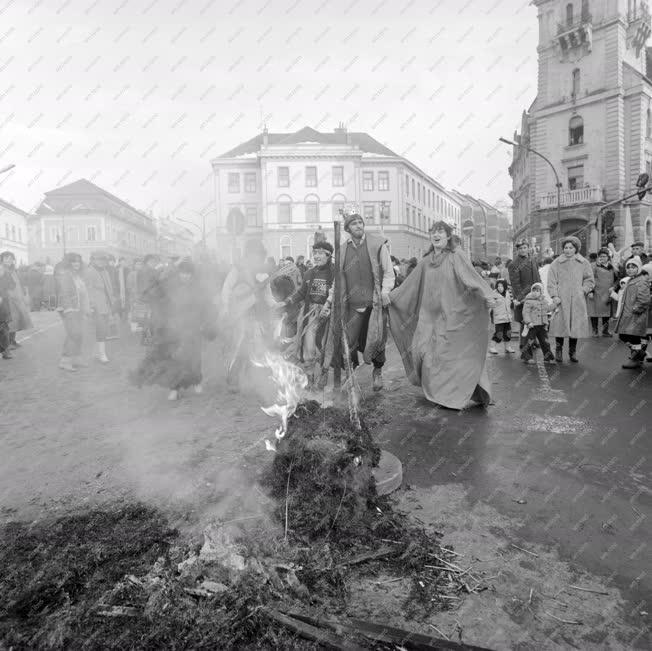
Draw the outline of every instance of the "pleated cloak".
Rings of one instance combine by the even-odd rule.
[[[466,253],[459,248],[453,251],[446,250],[437,255],[433,252],[424,257],[403,283],[390,294],[389,322],[392,334],[402,358],[406,373],[412,384],[421,386],[427,399],[442,406],[460,410],[473,400],[486,406],[490,401],[490,383],[485,365],[488,345],[489,311],[485,302],[491,295],[491,289],[484,279],[474,270]]]

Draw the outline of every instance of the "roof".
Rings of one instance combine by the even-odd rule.
[[[20,214],[25,217],[30,217],[30,214],[26,212],[14,205],[0,198],[0,207],[9,210],[13,211]]]
[[[356,146],[363,152],[400,158],[400,156],[366,133],[339,131],[327,133],[317,131],[307,126],[293,133],[267,133],[268,145],[287,145],[303,143],[310,143],[330,145],[347,144],[347,135],[350,139],[351,145]],[[233,158],[258,152],[263,144],[264,133],[261,133],[223,154],[217,158]]]
[[[151,221],[151,217],[145,213],[135,208],[123,200],[91,182],[86,179],[79,179],[79,180],[52,190],[45,192],[46,199],[66,196],[85,195],[95,195],[99,194],[137,213]]]

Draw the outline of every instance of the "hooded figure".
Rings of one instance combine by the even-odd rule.
[[[413,385],[421,386],[427,400],[448,408],[461,410],[472,400],[488,406],[490,399],[490,384],[485,364],[488,344],[489,310],[494,304],[491,288],[485,280],[477,274],[465,252],[454,243],[451,227],[443,222],[436,222],[431,229],[433,247],[401,285],[390,294],[389,318],[391,331],[402,358],[406,373]]]
[[[18,273],[16,269],[16,260],[14,254],[8,250],[0,254],[0,264],[3,264],[5,268],[4,280],[5,290],[7,294],[11,317],[9,324],[9,339],[10,347],[16,348],[21,346],[16,340],[16,333],[23,330],[28,330],[34,328],[31,318],[29,308]]]

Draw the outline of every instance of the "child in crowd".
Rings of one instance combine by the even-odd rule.
[[[525,344],[522,351],[521,358],[525,363],[529,363],[532,359],[533,355],[532,351],[535,343],[537,340],[544,355],[544,362],[554,362],[554,355],[551,350],[548,340],[546,327],[549,321],[548,313],[552,310],[552,302],[546,299],[543,294],[543,287],[541,283],[537,282],[532,285],[531,290],[525,297],[523,305],[523,322],[527,329],[527,336]]]
[[[302,362],[308,378],[309,388],[324,388],[327,378],[328,368],[321,368],[321,352],[326,341],[331,301],[331,290],[334,278],[334,266],[331,260],[334,247],[329,242],[320,241],[313,245],[314,266],[307,269],[301,287],[282,303],[286,306],[301,305],[297,321],[297,330],[293,355],[298,362]]]
[[[513,320],[512,309],[512,299],[507,287],[507,282],[503,279],[497,279],[493,295],[495,306],[493,309],[493,321],[495,329],[489,348],[490,354],[499,354],[495,344],[505,341],[505,353],[511,353],[515,352],[510,343],[511,339],[511,324]]]
[[[620,311],[616,325],[616,331],[621,341],[626,342],[630,349],[629,359],[621,366],[625,369],[636,369],[641,367],[644,360],[647,346],[647,327],[648,309],[650,302],[650,281],[647,273],[643,272],[641,260],[637,255],[625,261],[625,273],[629,279],[625,287],[621,298]]]

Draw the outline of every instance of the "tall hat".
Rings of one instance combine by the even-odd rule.
[[[313,251],[318,250],[322,250],[327,251],[329,255],[333,255],[333,245],[327,241],[323,240],[324,241],[318,241],[314,243],[313,248],[312,246]]]
[[[562,249],[568,242],[572,244],[576,250],[578,254],[581,249],[581,241],[575,236],[570,235],[563,238],[561,242]]]

